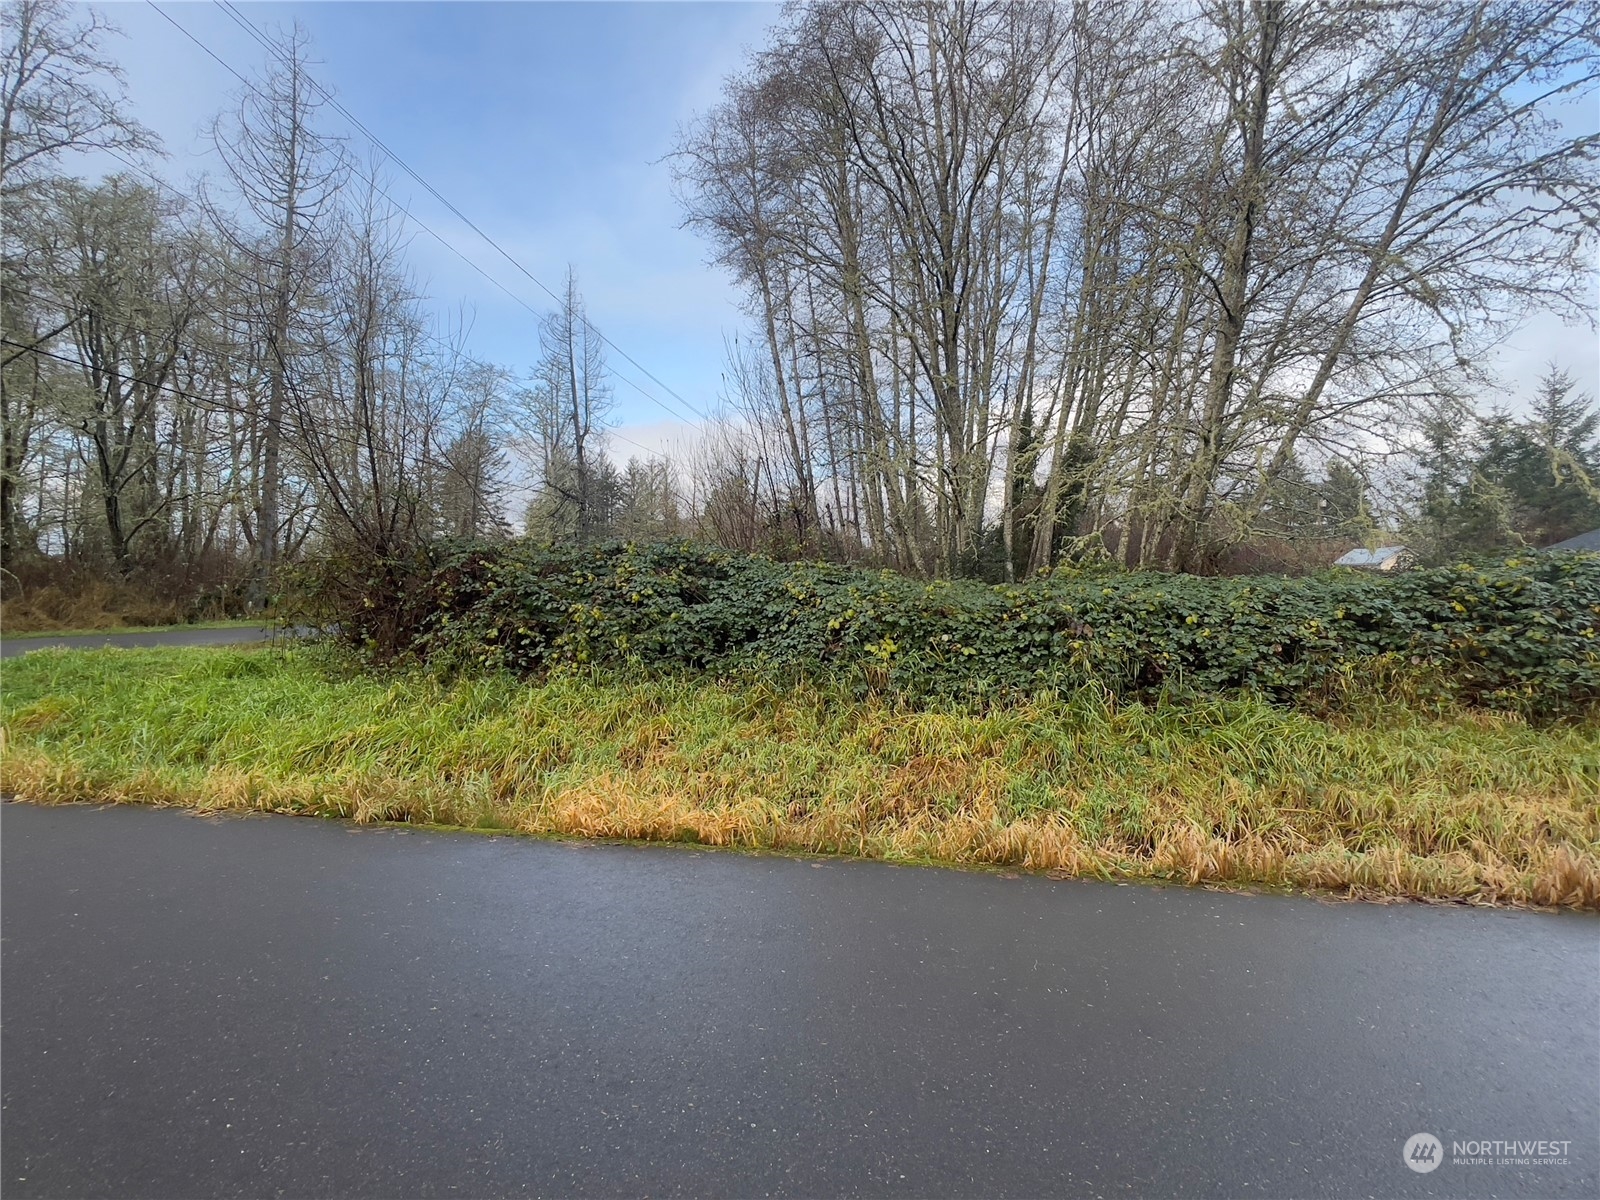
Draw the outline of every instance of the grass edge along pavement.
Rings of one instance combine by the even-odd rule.
[[[1535,727],[1510,714],[1414,711],[1390,702],[1327,719],[1248,696],[1193,698],[1175,704],[1126,702],[1092,687],[970,710],[917,706],[808,683],[783,688],[692,677],[625,678],[601,672],[557,671],[536,684],[497,672],[447,677],[417,669],[372,674],[327,649],[44,650],[8,665],[0,709],[7,737],[0,789],[34,802],[140,802],[217,811],[262,811],[573,836],[661,841],[1054,871],[1075,875],[1336,890],[1349,894],[1600,908],[1600,728],[1593,720]]]
[[[20,632],[10,632],[0,621],[0,640],[17,642],[46,639],[107,637],[140,634],[237,629],[270,629],[275,622],[271,617],[253,618],[234,618],[195,622],[142,625],[27,630]]]

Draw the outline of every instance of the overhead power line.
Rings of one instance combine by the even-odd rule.
[[[450,241],[413,213],[408,205],[399,202],[373,178],[352,164],[351,170],[377,193],[392,204],[399,213],[417,226],[521,307],[541,321],[545,315],[518,296]],[[241,82],[245,87],[258,95],[262,94],[253,82],[214,51],[200,39],[151,0],[147,0],[151,7],[186,38]],[[600,329],[589,322],[589,326],[603,342],[672,394],[701,419],[708,422],[714,420],[709,415],[691,405],[669,387],[662,383],[651,373],[607,337]],[[610,372],[643,397],[676,419],[691,424],[693,419],[674,409],[638,383],[613,367]],[[252,35],[273,53],[281,56],[282,52],[252,26]],[[326,97],[330,95],[308,72],[305,78]],[[169,185],[153,176],[149,176],[153,181],[178,195],[182,195]],[[381,151],[396,161],[401,161],[385,147],[379,146]],[[331,104],[343,111],[343,107],[330,99]],[[482,231],[472,226],[483,237]],[[513,263],[522,269],[513,259]]]
[[[58,336],[80,320],[85,314],[80,311],[65,322],[48,332],[34,339],[31,343],[23,344],[6,339],[6,344],[17,348],[11,354],[0,360],[0,367],[7,366],[22,354],[35,349]]]
[[[560,305],[566,302],[377,135],[312,74],[305,72],[305,79],[330,107],[340,114],[379,151],[545,294]],[[585,317],[585,321],[603,343],[700,420],[710,422],[714,418],[690,402]],[[521,306],[540,315],[465,254],[410,213],[409,206],[398,204],[372,180],[367,181],[408,217]],[[228,0],[216,0],[217,7],[271,54],[288,63],[284,49],[245,16]],[[147,0],[151,7],[201,49],[252,90],[257,90],[252,82],[156,4],[154,0]],[[617,377],[675,418],[692,424],[693,419],[682,414],[618,371]]]

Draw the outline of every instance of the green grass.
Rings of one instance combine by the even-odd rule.
[[[33,801],[129,801],[437,824],[532,833],[661,840],[967,864],[1002,864],[1074,874],[1343,890],[1347,893],[1600,908],[1600,728],[1591,723],[1533,728],[1512,716],[1424,715],[1374,700],[1359,717],[1319,718],[1243,697],[1163,705],[1119,704],[1095,689],[974,711],[913,707],[816,688],[570,674],[534,684],[497,674],[447,680],[422,672],[369,675],[324,649],[45,650],[5,664],[1,710],[9,742],[0,787]]]
[[[116,626],[97,628],[35,630],[14,633],[0,628],[0,637],[4,640],[19,640],[89,636],[105,636],[126,634],[194,630],[245,628],[264,628],[270,625],[270,619],[230,619],[224,620],[169,624]]]

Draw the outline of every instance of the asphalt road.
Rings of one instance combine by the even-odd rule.
[[[1350,904],[827,861],[382,830],[293,818],[202,819],[170,811],[4,805],[3,822],[3,1194],[8,1197],[663,1195],[728,1196],[1598,1196],[1600,1185],[1600,920],[1580,915]],[[1455,1165],[1453,1140],[1565,1140],[1567,1165]],[[1402,1165],[1401,1143],[1422,1130],[1442,1138],[1444,1165],[1424,1175]]]
[[[188,628],[130,633],[110,632],[62,636],[35,636],[0,639],[0,658],[9,658],[44,648],[157,647],[176,647],[217,645],[254,642],[270,639],[273,635],[273,629],[248,626],[225,628]]]

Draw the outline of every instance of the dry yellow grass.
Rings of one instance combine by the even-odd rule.
[[[182,621],[186,615],[182,603],[169,597],[158,597],[144,589],[98,581],[86,581],[74,586],[51,584],[33,587],[7,598],[0,606],[0,629],[8,635],[41,632],[80,631],[168,625]]]
[[[1329,890],[1356,896],[1415,897],[1600,909],[1600,737],[1592,726],[1533,729],[1509,717],[1424,717],[1391,710],[1332,724],[1243,698],[1164,708],[1114,705],[1094,694],[1048,698],[980,713],[916,710],[819,691],[676,681],[627,682],[559,677],[537,687],[498,677],[444,682],[420,674],[371,679],[307,652],[214,651],[45,653],[8,667],[3,711],[10,737],[0,787],[33,801],[133,802],[502,829],[532,834],[631,839],[1032,869],[1066,874]]]

